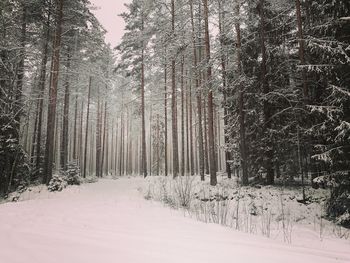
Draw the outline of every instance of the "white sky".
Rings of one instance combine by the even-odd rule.
[[[105,29],[108,31],[106,37],[106,41],[114,47],[119,44],[124,32],[125,25],[122,18],[118,17],[118,13],[119,14],[127,10],[123,4],[132,2],[130,0],[91,0],[89,1],[99,9],[95,10],[91,10],[96,16]]]

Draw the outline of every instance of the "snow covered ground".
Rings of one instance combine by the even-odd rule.
[[[13,263],[71,263],[107,262],[136,263],[199,262],[203,263],[210,262],[249,262],[268,263],[281,262],[285,263],[306,262],[310,263],[337,262],[350,262],[350,241],[335,239],[321,241],[317,238],[309,237],[310,242],[304,242],[303,246],[284,244],[276,240],[235,231],[233,229],[214,224],[206,224],[184,216],[182,212],[166,208],[162,204],[145,200],[140,190],[146,183],[142,178],[125,178],[116,180],[102,180],[98,183],[69,188],[61,193],[49,194],[43,190],[41,195],[33,195],[34,199],[16,203],[8,203],[0,205],[0,262]]]

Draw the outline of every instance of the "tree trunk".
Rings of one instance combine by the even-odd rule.
[[[214,127],[214,121],[213,99],[212,84],[212,72],[211,61],[210,48],[209,25],[209,19],[208,0],[203,0],[204,6],[205,30],[205,39],[206,53],[207,71],[207,75],[208,97],[208,131],[209,151],[210,173],[210,183],[213,187],[217,184],[217,180],[215,160],[216,159],[215,150]]]
[[[118,145],[119,147],[118,140],[118,120],[116,117],[117,122],[116,120],[116,126],[115,139],[116,137],[115,142],[115,157],[114,161],[115,167],[115,175],[117,175],[118,169]]]
[[[184,109],[184,100],[185,102],[184,95],[184,56],[182,56],[181,67],[181,176],[184,176],[185,172],[185,136]]]
[[[123,174],[123,146],[124,128],[124,113],[122,110],[120,120],[121,118],[120,125],[120,142],[119,165],[119,175],[122,176]],[[142,162],[141,167],[143,164],[143,159]],[[143,166],[142,168],[142,173],[143,171]],[[142,148],[142,146],[140,147]],[[140,150],[142,151],[142,149]]]
[[[86,178],[87,160],[87,152],[89,128],[89,124],[90,106],[90,102],[92,83],[92,78],[90,75],[89,80],[88,94],[87,111],[86,122],[85,139],[84,155],[83,168],[83,177]]]
[[[167,92],[167,65],[165,62],[164,69],[164,123],[165,127],[164,136],[164,143],[165,141],[164,148],[164,175],[167,176],[168,176],[168,119],[167,100],[168,95]]]
[[[297,25],[298,31],[299,51],[299,55],[301,66],[303,67],[301,71],[302,75],[302,81],[303,101],[304,107],[306,107],[309,101],[309,90],[307,82],[307,72],[305,67],[306,63],[305,56],[305,45],[302,20],[301,7],[300,0],[296,0],[296,7]],[[305,154],[305,158],[307,159],[307,155],[311,155],[312,151],[311,147],[310,146],[310,140],[311,140],[310,136],[306,136],[309,138],[302,139],[304,138],[300,138],[300,140],[305,142],[302,142],[304,148],[306,152]],[[304,190],[304,177],[308,174],[309,168],[307,162],[305,162],[305,164],[301,172],[302,182],[303,188]],[[313,177],[311,183],[313,184]],[[305,195],[303,195],[304,199],[305,201]]]
[[[204,97],[202,102],[203,116],[203,128],[204,146],[204,157],[205,169],[205,173],[208,174],[210,173],[209,168],[209,157],[208,138],[208,132],[207,125],[208,123],[207,110],[205,96]]]
[[[190,159],[190,167],[191,171],[190,172],[192,176],[194,175],[195,171],[194,165],[193,146],[193,124],[192,105],[192,83],[190,83],[189,88],[188,103],[189,101],[189,130],[188,128],[190,135],[190,147],[189,151]]]
[[[261,83],[263,87],[262,89],[265,96],[270,92],[268,76],[267,67],[267,56],[265,40],[265,27],[264,0],[260,0],[259,7],[260,17],[261,21],[260,30],[260,42],[262,55],[261,74]],[[266,146],[265,159],[265,168],[267,175],[266,180],[267,178],[267,184],[274,184],[273,153],[273,147],[271,139],[267,138],[268,142]],[[268,100],[265,98],[263,105],[264,119],[264,124],[265,136],[269,136],[269,134],[271,127],[271,106]]]
[[[156,175],[159,176],[160,168],[160,120],[159,122],[160,117],[158,113],[157,116],[157,125],[156,123],[157,131],[157,135],[156,133],[157,141],[157,147],[156,152],[157,166]]]
[[[74,116],[73,139],[73,159],[75,163],[77,159],[77,148],[76,150],[77,144],[77,130],[78,112],[78,97],[76,94],[75,99],[75,105]]]
[[[227,98],[227,86],[226,65],[226,58],[224,52],[224,41],[223,41],[226,34],[225,33],[224,14],[222,13],[222,9],[221,0],[219,0],[219,26],[220,36],[221,56],[221,60],[222,78],[222,82],[224,98],[224,131],[225,153],[225,167],[227,175],[229,179],[232,177],[232,172],[230,164],[230,162],[232,159],[230,151],[228,150],[229,138],[228,134],[227,133],[228,119]]]
[[[147,177],[147,162],[146,145],[145,116],[145,92],[145,88],[144,61],[144,43],[142,43],[142,47],[141,66],[141,106],[142,124],[141,122],[142,130],[142,173],[144,177]],[[142,15],[142,32],[144,28],[144,26],[143,13]]]
[[[54,154],[53,152],[54,136],[56,115],[57,91],[59,76],[60,57],[61,41],[63,18],[63,10],[64,0],[56,0],[57,6],[56,26],[53,47],[52,67],[50,80],[49,99],[48,109],[47,130],[45,154],[45,158],[44,173],[43,182],[48,184],[52,177],[53,163],[53,158]]]
[[[61,146],[61,154],[60,159],[61,169],[65,169],[67,164],[68,158],[68,138],[69,122],[70,92],[69,73],[71,61],[70,49],[68,47],[67,56],[66,75],[65,86],[64,105],[63,120]]]
[[[97,99],[97,105],[96,132],[96,165],[95,169],[96,177],[101,177],[101,153],[101,112],[100,93],[100,88],[98,87],[97,93],[98,98]]]
[[[238,109],[239,113],[240,137],[240,150],[241,156],[242,178],[242,184],[247,186],[248,182],[248,176],[246,146],[246,140],[245,123],[244,100],[244,87],[240,84],[239,90]],[[240,10],[239,0],[236,0],[235,12],[236,14],[235,28],[236,32],[237,40],[236,46],[237,72],[238,77],[242,77],[241,54],[241,33],[239,20]]]
[[[179,171],[179,164],[178,143],[178,139],[177,118],[177,112],[176,91],[176,65],[175,56],[176,55],[172,54],[172,63],[171,61],[172,69],[172,130],[173,158],[173,176],[175,179],[178,175]],[[174,38],[175,36],[175,1],[173,0],[171,2],[172,29],[172,34]]]
[[[105,102],[104,107],[104,113],[103,130],[102,148],[101,159],[100,170],[99,174],[101,178],[103,175],[103,171],[105,170],[106,173],[106,169],[104,169],[105,166],[105,157],[107,152],[106,150],[108,141],[107,143],[106,139],[107,115],[107,102]],[[106,159],[107,161],[107,158]]]
[[[199,173],[202,181],[206,180],[205,179],[204,172],[204,159],[203,138],[202,117],[202,103],[200,86],[199,79],[200,78],[197,67],[198,65],[197,52],[196,48],[197,48],[195,32],[194,19],[193,4],[193,0],[190,0],[191,17],[192,33],[193,56],[193,66],[195,74],[195,82],[196,94],[197,108],[197,112],[198,118],[197,116],[198,130],[198,145]]]
[[[152,173],[152,113],[153,115],[152,110],[152,104],[150,107],[149,125],[149,174],[151,177]]]
[[[104,131],[105,137],[104,141],[105,149],[105,173],[108,177],[109,171],[109,128],[108,121],[107,106],[107,102],[105,102],[105,122]]]
[[[186,172],[188,176],[190,173],[190,159],[189,134],[190,133],[189,130],[190,129],[189,124],[189,92],[188,90],[190,86],[188,82],[186,80],[185,98],[185,105],[186,123]],[[188,77],[188,73],[186,70],[186,78]]]
[[[79,148],[79,163],[81,169],[82,167],[83,161],[82,157],[83,159],[83,124],[84,106],[84,102],[82,99],[81,106],[80,122],[79,129],[79,144],[78,142]]]

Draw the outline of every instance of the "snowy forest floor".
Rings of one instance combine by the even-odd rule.
[[[137,177],[115,179],[105,179],[93,184],[70,187],[59,193],[50,193],[45,190],[33,192],[22,198],[30,200],[13,203],[0,204],[0,261],[10,263],[63,263],[116,262],[131,263],[202,262],[260,262],[292,262],[350,262],[350,241],[325,235],[321,240],[316,230],[312,231],[311,226],[302,233],[310,233],[299,237],[289,244],[283,243],[279,239],[246,233],[216,224],[201,222],[192,217],[183,209],[176,210],[165,207],[162,203],[155,201],[148,201],[144,198],[149,192],[150,186],[159,184],[153,178],[147,180]],[[246,190],[241,189],[239,194]]]

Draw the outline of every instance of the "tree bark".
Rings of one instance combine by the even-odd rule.
[[[152,116],[153,118],[152,113],[153,115],[152,110],[152,104],[150,107],[149,125],[149,174],[151,177],[152,173]]]
[[[77,130],[78,112],[78,97],[76,94],[75,99],[75,105],[74,116],[73,139],[73,159],[75,163],[77,159]]]
[[[164,143],[165,141],[164,148],[164,175],[167,176],[168,176],[168,119],[167,100],[168,96],[167,91],[167,65],[165,62],[164,69],[164,123],[165,127],[164,134]]]
[[[185,174],[185,134],[184,111],[184,100],[185,102],[184,93],[184,56],[182,56],[181,67],[181,176],[184,176]]]
[[[190,173],[190,149],[189,142],[190,144],[189,137],[189,132],[190,134],[189,128],[190,130],[189,123],[189,101],[190,103],[189,96],[189,90],[190,85],[188,81],[186,81],[185,98],[185,105],[186,123],[186,172],[188,176]],[[188,77],[188,73],[186,70],[186,78]]]
[[[223,51],[224,47],[225,27],[225,25],[223,25],[224,19],[224,14],[222,14],[222,9],[221,0],[219,0],[219,27],[220,35],[221,57],[221,63],[222,77],[222,81],[224,100],[224,131],[225,153],[225,168],[227,175],[229,179],[232,178],[232,172],[230,164],[231,159],[232,161],[231,153],[228,149],[229,139],[229,137],[227,133],[228,122],[228,118],[227,99],[227,86],[226,65],[226,60],[225,55]]]
[[[98,98],[97,99],[97,105],[96,132],[96,158],[95,156],[96,162],[95,169],[96,177],[101,177],[101,134],[101,112],[100,93],[100,88],[98,87],[97,93]]]
[[[189,130],[188,128],[190,135],[190,147],[189,151],[190,159],[190,167],[191,171],[190,172],[192,176],[194,175],[195,171],[194,165],[193,146],[193,124],[192,105],[192,83],[190,83],[189,88],[188,103],[189,101]]]
[[[145,94],[144,96],[145,90],[145,82],[144,69],[145,71],[144,64],[144,43],[142,43],[141,67],[141,106],[142,124],[141,122],[142,130],[142,158],[142,173],[144,177],[147,177],[147,161],[146,146],[146,142],[145,113]],[[144,29],[144,18],[142,13],[142,32]]]
[[[63,12],[64,0],[56,0],[57,8],[57,17],[54,41],[53,46],[53,52],[51,74],[50,80],[49,99],[48,111],[47,130],[46,142],[45,155],[45,159],[44,172],[43,183],[48,184],[52,177],[53,163],[53,158],[54,154],[53,152],[54,136],[56,115],[57,95],[57,91],[59,75],[60,57],[61,41],[63,18]]]
[[[156,133],[157,132],[156,136],[157,138],[157,147],[156,152],[157,166],[156,175],[159,176],[160,168],[160,119],[159,121],[160,117],[158,113],[157,115],[157,123],[156,125],[157,129]]]
[[[261,18],[260,24],[261,22],[260,29],[260,42],[262,55],[261,72],[261,83],[263,87],[263,92],[265,96],[263,105],[264,119],[264,124],[265,136],[268,136],[269,131],[271,128],[271,106],[269,102],[266,97],[269,92],[270,92],[268,76],[267,67],[267,56],[265,38],[265,27],[264,0],[260,0],[259,6],[260,20]],[[265,169],[267,174],[266,178],[267,180],[267,184],[274,184],[273,153],[273,148],[271,140],[268,137],[268,142],[266,146],[267,150],[265,152]]]
[[[208,133],[209,151],[210,173],[210,184],[214,187],[217,183],[216,167],[215,160],[216,157],[215,152],[214,126],[213,120],[214,120],[213,102],[212,79],[212,72],[211,61],[210,48],[209,25],[209,19],[208,0],[203,0],[204,6],[205,30],[205,41],[206,51],[207,73],[207,77],[206,82],[208,89]]]
[[[197,52],[196,48],[197,48],[195,32],[194,19],[193,4],[193,0],[190,0],[191,20],[192,30],[192,34],[193,56],[193,66],[195,74],[195,86],[196,90],[197,112],[198,134],[198,145],[199,173],[202,181],[206,180],[205,179],[204,172],[204,158],[203,139],[202,116],[202,103],[200,86],[199,81],[200,75],[199,77],[198,68],[198,63]]]
[[[89,80],[88,94],[87,111],[86,121],[85,138],[84,156],[83,167],[83,177],[86,178],[87,162],[87,153],[88,143],[89,125],[90,105],[92,82],[92,78],[90,75]]]
[[[105,102],[104,105],[104,112],[103,131],[102,147],[101,158],[100,170],[99,174],[101,178],[103,175],[103,171],[105,171],[105,174],[107,169],[105,169],[106,164],[108,167],[108,160],[106,157],[106,163],[105,160],[105,155],[107,158],[107,151],[109,150],[106,150],[108,143],[106,140],[107,122],[107,102]]]
[[[178,143],[178,135],[177,120],[177,116],[176,87],[176,65],[175,56],[176,55],[172,54],[172,60],[171,64],[172,72],[172,137],[173,143],[172,141],[173,147],[173,176],[175,179],[178,175],[179,171],[179,164]],[[175,35],[175,1],[171,0],[171,6],[172,28],[172,32],[173,38]]]
[[[65,84],[64,103],[63,121],[61,141],[61,154],[60,159],[61,169],[65,169],[67,164],[68,158],[68,142],[69,118],[70,96],[70,84],[69,73],[71,61],[70,49],[68,47],[67,55],[66,76]]]
[[[241,84],[239,87],[239,95],[238,104],[240,131],[240,152],[241,156],[242,178],[242,185],[248,185],[248,180],[247,157],[246,141],[245,122],[244,99],[244,88]],[[235,28],[236,32],[237,41],[236,45],[237,73],[238,77],[242,77],[241,54],[241,33],[239,20],[240,10],[240,6],[239,1],[241,0],[236,0],[235,12],[236,16]]]
[[[78,155],[80,168],[82,168],[83,162],[83,124],[84,106],[84,102],[82,99],[81,106],[80,122],[79,129],[79,144],[78,142],[79,148],[79,153]]]

